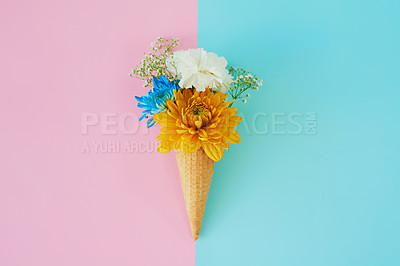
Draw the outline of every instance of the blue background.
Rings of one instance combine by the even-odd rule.
[[[229,1],[199,0],[198,45],[225,57],[232,65],[245,67],[264,79],[264,87],[251,95],[248,103],[238,105],[248,127],[239,125],[242,142],[232,147],[221,162],[217,163],[204,217],[201,234],[196,244],[196,265],[326,265],[400,265],[400,158],[399,154],[400,142],[399,110],[400,88],[399,76],[400,18],[400,1]],[[306,112],[317,112],[317,134],[288,134],[293,129],[287,122],[278,129],[285,134],[275,134],[271,129],[273,113],[285,113],[279,119],[284,121],[292,113],[301,113],[302,117],[296,118],[302,126],[306,126],[305,117]],[[270,130],[267,134],[257,134],[266,124]],[[269,116],[255,116],[261,113]]]

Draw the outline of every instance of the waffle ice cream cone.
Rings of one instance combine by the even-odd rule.
[[[208,194],[212,178],[214,167],[214,161],[208,157],[202,148],[201,148],[194,152],[189,154],[183,154],[181,150],[176,150],[176,156],[185,202],[193,238],[196,242],[198,238],[200,231]]]

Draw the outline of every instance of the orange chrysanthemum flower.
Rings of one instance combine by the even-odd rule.
[[[169,152],[175,149],[180,149],[185,153],[191,153],[202,147],[208,156],[215,161],[219,161],[223,156],[224,149],[230,148],[230,143],[236,144],[240,142],[240,135],[233,127],[238,125],[242,118],[236,115],[236,108],[228,107],[231,102],[224,102],[228,95],[221,92],[214,92],[209,89],[200,92],[194,89],[181,89],[174,91],[175,102],[167,99],[166,104],[168,111],[155,114],[153,118],[156,122],[162,126],[161,133],[156,139],[161,141],[157,151],[164,152]]]

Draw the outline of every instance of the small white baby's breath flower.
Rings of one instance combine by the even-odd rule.
[[[247,102],[246,99],[241,100],[244,102],[242,103],[246,103]]]

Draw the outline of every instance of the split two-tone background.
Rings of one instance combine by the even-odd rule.
[[[152,1],[122,0],[110,1],[76,0],[2,1],[0,8],[0,266],[28,266],[223,265],[399,265],[400,227],[400,129],[399,122],[400,2],[395,0],[373,1],[264,1],[158,0]],[[153,140],[160,128],[147,129],[136,121],[139,111],[133,96],[146,94],[141,82],[128,77],[131,68],[139,62],[150,43],[158,36],[181,38],[181,49],[201,47],[225,57],[231,65],[245,67],[264,79],[264,86],[238,108],[245,121],[239,127],[243,142],[233,147],[216,166],[199,240],[195,244],[192,240],[174,154],[156,154]]]

